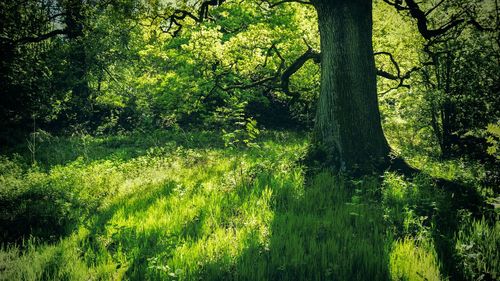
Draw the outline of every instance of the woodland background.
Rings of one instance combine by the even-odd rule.
[[[194,1],[64,0],[9,0],[0,2],[0,242],[0,280],[113,280],[118,279],[199,280],[367,280],[494,280],[499,278],[500,249],[498,214],[500,178],[500,10],[498,1],[430,0],[419,3],[430,27],[448,29],[438,37],[424,37],[404,2],[374,1],[374,45],[378,79],[378,97],[384,131],[394,152],[421,172],[411,179],[390,171],[356,178],[324,172],[308,177],[308,168],[303,163],[314,121],[320,81],[320,66],[313,56],[320,51],[316,12],[311,5],[289,1],[233,0],[212,8],[204,21],[178,11],[198,12],[199,4]]]

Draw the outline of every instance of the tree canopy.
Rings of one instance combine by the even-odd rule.
[[[107,1],[51,0],[33,1],[2,1],[2,24],[0,42],[2,53],[2,142],[8,141],[7,134],[21,135],[32,130],[33,126],[52,133],[81,131],[114,132],[138,129],[199,126],[229,130],[241,114],[265,127],[312,127],[315,119],[320,82],[321,49],[316,8],[322,1]],[[439,146],[442,155],[451,155],[471,150],[472,143],[484,146],[485,126],[497,123],[498,118],[498,9],[496,1],[423,1],[374,1],[373,44],[382,121],[392,147],[397,151],[402,143],[425,147]]]

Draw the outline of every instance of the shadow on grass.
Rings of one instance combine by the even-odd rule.
[[[95,215],[94,219],[89,221],[86,227],[89,232],[85,239],[79,243],[85,250],[85,258],[88,264],[98,264],[100,258],[115,254],[122,252],[127,254],[126,258],[118,261],[118,269],[128,267],[130,272],[126,271],[128,275],[135,275],[139,264],[147,264],[146,257],[150,254],[165,250],[172,242],[165,238],[161,230],[153,231],[146,231],[135,228],[128,225],[123,225],[111,222],[114,216],[118,215],[125,220],[141,212],[145,212],[160,200],[170,197],[173,189],[177,183],[173,181],[169,181],[151,186],[144,186],[140,190],[130,193],[125,196],[119,198]],[[128,264],[131,260],[132,264]]]
[[[283,195],[278,194],[270,247],[270,261],[275,267],[268,276],[270,280],[387,280],[389,276],[389,263],[384,225],[381,211],[377,204],[365,193],[379,183],[372,181],[361,181],[356,185],[343,179],[335,178],[327,174],[318,174],[313,180],[310,185],[306,186],[303,196],[292,201],[286,191]]]
[[[179,194],[175,189],[181,184],[171,179],[163,183],[143,187],[139,190],[120,198],[97,214],[87,227],[89,232],[85,239],[80,242],[80,246],[85,249],[85,260],[89,266],[101,263],[104,257],[111,259],[116,267],[114,271],[119,272],[122,268],[124,276],[130,280],[164,280],[167,266],[167,261],[172,258],[175,250],[187,241],[194,242],[203,237],[202,227],[205,221],[206,215],[201,209],[191,209],[193,217],[183,217],[183,222],[169,225],[164,222],[169,216],[175,216],[180,214],[171,213],[175,210],[184,211],[183,206],[172,206],[170,200],[175,196],[188,196]],[[161,212],[157,217],[151,216],[155,212]],[[195,183],[194,190],[199,183]]]
[[[47,170],[56,165],[65,165],[75,160],[79,157],[83,157],[85,161],[90,162],[106,159],[112,159],[126,161],[144,155],[152,148],[163,148],[161,147],[173,148],[181,146],[185,148],[197,149],[214,148],[224,148],[220,135],[215,132],[204,131],[194,132],[188,132],[154,131],[152,132],[135,132],[128,135],[123,135],[100,137],[94,137],[87,135],[72,137],[48,137],[38,140],[35,156],[38,164],[43,168]],[[25,159],[27,163],[31,162],[31,153],[27,142],[11,147],[5,148],[0,152],[5,155],[19,154]]]
[[[438,178],[434,178],[433,183],[440,191],[438,196],[432,196],[435,201],[434,212],[432,220],[435,225],[432,229],[432,236],[434,240],[438,257],[442,264],[444,273],[452,280],[466,280],[459,261],[455,247],[455,237],[460,227],[461,213],[465,211],[470,213],[473,218],[480,220],[483,216],[487,217],[491,222],[494,217],[494,211],[485,201],[474,186],[469,186],[459,182],[450,181]],[[426,212],[431,212],[428,207]]]
[[[484,217],[491,222],[495,222],[495,213],[491,205],[486,204],[485,200],[479,193],[476,187],[459,182],[433,177],[421,171],[411,168],[404,168],[395,171],[399,174],[406,177],[406,181],[412,183],[415,187],[413,190],[404,194],[403,205],[415,212],[416,216],[425,219],[421,222],[430,232],[441,267],[441,273],[451,280],[466,280],[455,246],[455,241],[464,213],[470,214],[472,218],[479,220]],[[402,211],[404,206],[400,206],[396,210]]]
[[[304,187],[291,184],[275,185],[271,202],[273,213],[268,241],[264,241],[253,233],[247,238],[245,251],[238,256],[234,265],[229,266],[216,263],[212,263],[204,267],[201,279],[206,280],[389,280],[388,238],[385,231],[381,209],[366,192],[380,184],[375,180],[359,181],[358,184],[323,173],[315,176],[311,183]]]
[[[227,190],[221,189],[212,194],[200,186],[210,177],[226,177],[207,168],[189,181],[194,186],[183,195],[178,193],[177,187],[180,183],[170,180],[137,189],[102,209],[86,226],[88,233],[78,247],[83,250],[83,258],[89,267],[111,260],[114,267],[110,271],[120,272],[130,280],[259,280],[389,280],[389,254],[392,243],[384,216],[384,205],[380,203],[380,177],[359,178],[355,180],[332,176],[327,173],[320,173],[303,185],[303,176],[281,175],[272,170],[260,169],[248,179],[241,181]],[[412,179],[402,181],[412,186],[394,209],[396,213],[402,211],[404,206],[412,208],[418,216],[426,218],[424,222],[429,228],[442,268],[441,272],[452,280],[463,280],[463,275],[457,265],[454,240],[462,210],[469,210],[476,219],[492,211],[487,207],[475,188],[453,182],[433,178],[419,172]],[[204,245],[210,243],[220,243],[214,246],[224,249],[212,257],[196,251],[215,245]],[[187,216],[182,216],[174,224],[150,222],[156,219],[170,222],[166,216],[178,215],[174,212],[186,212]],[[213,206],[219,207],[217,230],[211,228]],[[216,231],[239,239],[212,240]],[[187,259],[188,266],[174,268],[175,260]],[[262,220],[260,209],[269,209],[269,218]],[[176,196],[186,196],[181,205],[174,206]],[[195,198],[203,197],[204,204],[191,204]],[[250,226],[253,220],[265,221],[254,228]],[[246,209],[251,204],[257,211],[253,213]],[[237,243],[237,253],[232,252],[232,243]],[[168,215],[153,215],[163,211]],[[265,197],[269,190],[273,195]]]
[[[136,223],[119,223],[130,217],[142,218],[141,213],[150,212],[152,208],[169,208],[170,201],[161,206],[161,202],[178,195],[174,190],[176,183],[169,181],[156,188],[135,192],[117,201],[99,213],[88,227],[89,233],[80,246],[85,249],[85,259],[89,265],[96,264],[107,255],[118,265],[117,272],[123,267],[125,277],[134,280],[154,279],[159,280],[175,280],[180,277],[186,280],[387,280],[389,275],[389,263],[387,243],[381,209],[365,191],[371,190],[381,184],[376,180],[368,180],[355,183],[323,173],[315,177],[313,181],[305,186],[297,180],[276,178],[269,170],[254,176],[253,181],[242,181],[229,193],[221,193],[217,203],[220,208],[219,230],[207,229],[206,225],[210,211],[208,206],[194,206],[193,215],[186,218],[182,224],[150,226],[142,227]],[[221,231],[229,236],[242,230],[244,239],[238,241],[241,251],[238,255],[228,254],[232,246],[221,243],[214,246],[224,248],[223,253],[214,258],[199,259],[200,254],[195,246],[187,254],[195,256],[186,262],[195,265],[191,268],[173,268],[172,260],[176,254],[179,259],[179,249],[193,244],[207,247],[216,231]],[[270,210],[271,217],[265,229],[249,228],[245,226],[253,218],[250,214],[242,215],[243,208],[255,208],[250,204],[265,204]],[[269,198],[265,195],[270,188],[273,192]],[[183,206],[181,212],[189,206]],[[119,220],[113,219],[117,215]]]
[[[194,272],[190,272],[187,279],[218,280],[386,280],[390,279],[389,258],[391,238],[387,236],[386,223],[383,218],[383,211],[376,195],[369,194],[380,187],[380,182],[374,178],[361,179],[356,182],[350,181],[324,174],[320,174],[304,187],[299,187],[290,182],[280,185],[269,180],[240,192],[241,200],[245,201],[251,192],[261,194],[270,183],[273,187],[273,195],[270,202],[273,215],[269,228],[268,241],[262,241],[257,229],[245,238],[244,249],[234,260],[224,255],[215,260],[205,261]],[[440,263],[443,275],[453,280],[464,280],[455,252],[454,238],[459,226],[461,210],[469,210],[477,219],[490,211],[474,188],[459,183],[430,178],[421,174],[428,180],[419,180],[417,176],[413,181],[417,187],[411,203],[419,216],[426,217]],[[202,213],[196,219],[189,221],[182,230],[167,236],[160,229],[147,233],[129,234],[131,249],[138,249],[126,274],[130,279],[151,276],[150,269],[145,266],[151,263],[151,257],[161,256],[159,264],[167,264],[172,257],[178,244],[187,239],[192,243],[207,237],[199,230],[206,217]],[[158,279],[163,279],[165,275],[158,275]],[[232,206],[235,210],[240,206]]]

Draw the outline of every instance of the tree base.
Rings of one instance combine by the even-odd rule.
[[[322,171],[329,171],[335,174],[341,174],[348,175],[352,177],[360,177],[368,175],[381,175],[386,171],[391,171],[402,175],[408,178],[412,178],[421,171],[411,166],[401,157],[391,157],[388,155],[382,159],[370,159],[352,167],[343,167],[339,160],[340,158],[335,156],[336,152],[316,144],[311,144],[308,148],[306,156],[301,160],[301,164],[306,168],[306,176],[312,176]]]

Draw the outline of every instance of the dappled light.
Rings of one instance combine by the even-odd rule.
[[[463,0],[165,0],[4,0],[0,2],[0,240],[0,281],[33,280],[212,280],[293,281],[298,280],[487,281],[500,279],[500,37],[500,3],[496,0],[469,1]]]

